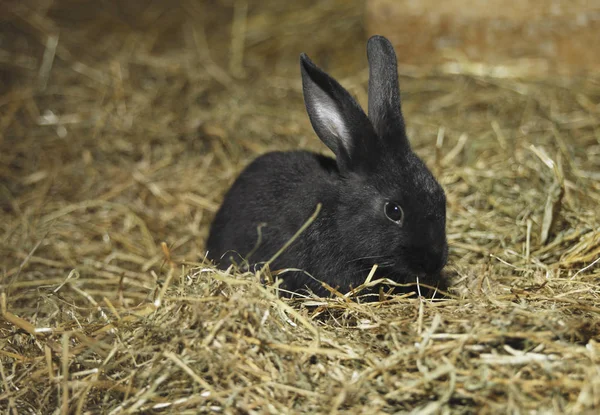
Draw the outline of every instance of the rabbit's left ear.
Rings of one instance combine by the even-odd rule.
[[[302,54],[300,59],[304,99],[307,111],[313,128],[319,137],[336,155],[338,167],[341,171],[356,170],[373,152],[373,146],[377,145],[376,134],[367,116],[360,106],[348,92],[334,79],[315,65],[306,55]]]
[[[393,47],[389,40],[382,36],[375,35],[370,38],[367,44],[367,53],[369,64],[368,116],[379,137],[386,141],[393,140],[396,144],[408,145],[408,141],[406,136],[404,120],[402,115],[398,80],[397,61],[396,55]]]

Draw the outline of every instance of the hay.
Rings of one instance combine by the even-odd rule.
[[[216,271],[201,260],[208,226],[222,196],[239,170],[259,153],[275,149],[307,148],[322,151],[303,109],[297,64],[298,54],[304,50],[366,103],[366,66],[361,2],[261,2],[260,7],[242,0],[205,3],[187,1],[175,8],[168,2],[83,2],[30,0],[4,3],[0,18],[0,242],[2,261],[0,339],[0,407],[6,413],[366,413],[416,411],[420,413],[595,412],[600,406],[600,208],[600,81],[596,79],[530,81],[428,73],[401,66],[404,109],[415,150],[433,167],[447,191],[452,288],[446,299],[405,295],[368,305],[338,296],[329,299],[281,300],[257,282],[261,275]]]

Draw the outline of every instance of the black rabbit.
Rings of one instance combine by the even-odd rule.
[[[227,193],[211,227],[207,245],[208,257],[222,268],[234,263],[259,264],[269,260],[291,238],[313,213],[318,203],[323,205],[317,218],[270,266],[271,270],[290,268],[303,270],[315,278],[311,278],[302,272],[282,273],[282,288],[294,293],[307,288],[320,295],[328,293],[316,279],[325,282],[343,293],[362,284],[374,264],[378,264],[377,277],[386,277],[398,283],[414,282],[416,277],[437,285],[447,260],[447,245],[445,232],[446,202],[444,191],[423,162],[410,148],[400,105],[396,56],[392,44],[383,36],[374,36],[368,40],[367,50],[370,72],[368,102],[368,117],[348,92],[335,80],[319,68],[303,53],[300,58],[305,105],[313,127],[319,138],[336,154],[336,159],[305,151],[273,152],[260,156],[243,171]]]

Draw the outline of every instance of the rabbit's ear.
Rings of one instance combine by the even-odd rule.
[[[371,37],[367,44],[367,53],[369,64],[368,116],[379,137],[384,140],[393,140],[400,144],[409,145],[406,137],[404,120],[401,111],[396,54],[390,41],[384,37],[376,35]]]
[[[321,140],[336,154],[338,167],[342,170],[352,170],[365,159],[364,153],[368,151],[368,146],[376,144],[375,133],[367,116],[359,105],[348,92],[334,79],[315,65],[304,53],[300,58],[304,98],[307,111],[313,128]]]

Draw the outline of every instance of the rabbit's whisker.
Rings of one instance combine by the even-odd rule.
[[[356,258],[349,261],[347,261],[347,263],[351,263],[354,262],[368,259],[372,259],[385,258],[385,256],[383,255],[377,255],[375,256],[368,256]]]

